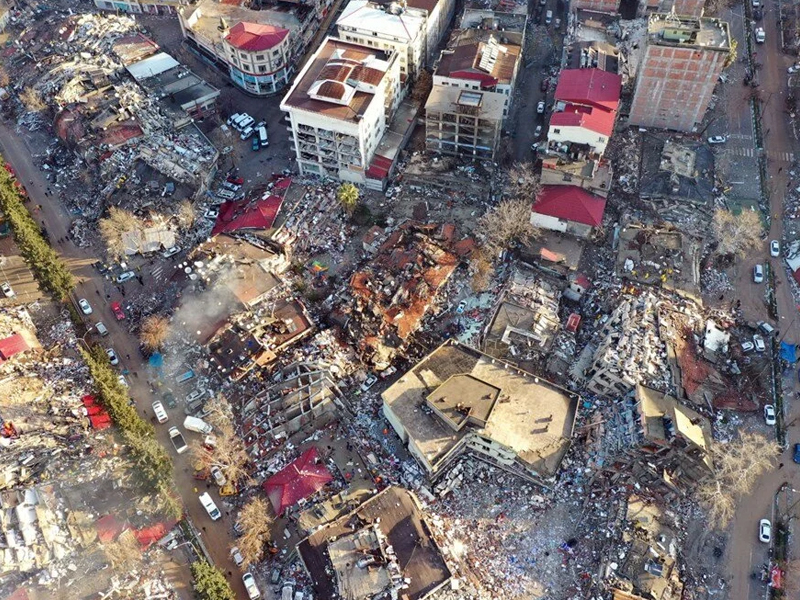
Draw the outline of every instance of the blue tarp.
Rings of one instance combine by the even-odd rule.
[[[149,365],[154,368],[159,368],[163,366],[163,356],[159,353],[153,353],[149,358]]]
[[[780,349],[780,353],[781,359],[793,364],[797,362],[796,344],[789,344],[785,342],[781,342]]]

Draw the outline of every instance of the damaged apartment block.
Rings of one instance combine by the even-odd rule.
[[[460,455],[467,454],[546,488],[552,482],[570,445],[577,412],[578,397],[510,364],[450,340],[427,356],[383,393],[383,414],[433,483],[455,465]]]

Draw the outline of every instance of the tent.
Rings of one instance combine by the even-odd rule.
[[[282,515],[286,508],[290,507],[321,489],[333,478],[324,464],[318,462],[318,456],[316,448],[312,447],[283,469],[268,479],[263,485],[265,491],[277,515]]]

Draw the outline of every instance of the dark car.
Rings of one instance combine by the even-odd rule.
[[[164,401],[168,408],[176,408],[176,402],[175,395],[169,389],[163,393],[162,397]]]
[[[793,458],[794,462],[800,464],[800,444],[795,444],[794,447],[794,451]]]
[[[540,87],[541,91],[545,92],[549,89],[550,81],[547,77],[542,80]]]

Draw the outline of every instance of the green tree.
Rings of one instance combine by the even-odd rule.
[[[191,570],[194,581],[193,586],[197,597],[201,600],[236,600],[236,596],[221,571],[220,571],[203,559],[195,562],[191,566]]]
[[[351,183],[342,183],[337,190],[337,198],[343,208],[348,215],[352,215],[355,211],[359,202],[359,192],[355,185]]]

